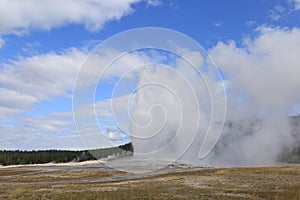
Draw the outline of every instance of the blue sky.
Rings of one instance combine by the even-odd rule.
[[[72,93],[73,83],[80,66],[90,50],[94,48],[98,43],[116,34],[133,28],[148,27],[160,27],[172,29],[186,34],[202,45],[204,49],[215,54],[218,65],[222,65],[222,60],[219,52],[222,47],[238,49],[253,53],[259,44],[259,37],[273,37],[277,32],[289,34],[292,39],[299,36],[291,30],[297,31],[300,27],[300,0],[230,0],[226,1],[216,0],[191,0],[187,1],[173,0],[169,1],[159,0],[116,0],[104,1],[90,0],[78,1],[74,0],[49,2],[29,0],[24,3],[16,0],[0,0],[0,121],[0,149],[80,149],[84,148],[76,132],[72,118]],[[116,145],[129,140],[108,129],[109,135]],[[106,102],[110,90],[109,88],[98,95],[100,100]],[[107,144],[99,142],[99,148]],[[108,103],[101,104],[102,107]]]
[[[1,59],[5,60],[16,57],[26,55],[25,48],[28,54],[33,53],[46,53],[50,51],[57,51],[71,47],[80,47],[94,40],[96,41],[103,40],[115,34],[129,29],[147,26],[162,27],[173,29],[184,33],[195,39],[199,42],[206,48],[210,48],[219,40],[230,40],[240,41],[243,35],[253,34],[253,29],[259,25],[268,24],[276,26],[289,26],[287,27],[299,26],[299,13],[291,11],[294,5],[285,0],[267,1],[269,0],[240,1],[236,0],[226,1],[211,0],[213,1],[190,1],[189,3],[181,1],[171,1],[163,2],[156,6],[151,6],[144,2],[133,4],[133,13],[123,17],[119,20],[113,20],[107,23],[99,30],[91,32],[85,29],[83,24],[70,24],[66,23],[61,26],[51,28],[51,30],[41,30],[30,28],[29,32],[21,35],[21,37],[13,34],[6,34],[1,37],[5,40],[6,45],[1,48]],[[271,17],[274,10],[277,5],[283,6],[286,9],[280,18],[275,20]]]

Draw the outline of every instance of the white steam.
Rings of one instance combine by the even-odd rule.
[[[136,156],[144,156],[155,159],[167,159],[171,160],[182,159],[194,162],[198,160],[201,144],[210,128],[213,133],[206,138],[208,144],[213,144],[203,146],[203,152],[209,151],[210,146],[213,146],[214,139],[210,137],[219,131],[213,131],[217,124],[210,124],[213,112],[217,115],[219,112],[224,113],[224,106],[221,106],[224,101],[222,86],[220,81],[214,81],[208,76],[208,72],[204,73],[199,73],[205,67],[204,59],[200,53],[194,52],[184,52],[181,58],[176,59],[175,64],[170,67],[162,65],[149,66],[141,73],[136,96],[136,105],[132,117],[132,121],[130,130]],[[211,104],[215,104],[213,110]],[[212,119],[216,121],[221,119]],[[215,97],[212,100],[211,96]]]
[[[240,165],[261,164],[270,164],[276,161],[283,149],[292,148],[296,145],[295,135],[292,134],[288,115],[300,104],[300,30],[295,28],[291,30],[285,29],[263,27],[258,30],[258,36],[253,39],[246,39],[242,47],[238,47],[234,42],[225,43],[220,42],[208,52],[225,76],[226,89],[228,102],[227,106],[228,116],[220,139],[211,153],[204,159],[199,159],[199,152],[202,145],[212,142],[217,133],[213,131],[209,132],[208,139],[204,141],[206,131],[216,129],[222,125],[222,119],[215,118],[211,122],[211,116],[216,112],[223,112],[222,104],[218,103],[224,101],[224,96],[222,92],[221,81],[214,79],[215,72],[211,73],[208,66],[203,63],[208,59],[191,52],[182,55],[202,72],[198,74],[193,67],[183,59],[178,59],[172,68],[161,66],[152,66],[142,72],[139,82],[135,108],[132,117],[131,132],[136,154],[145,154],[155,158],[179,158],[186,161],[199,163]]]
[[[231,82],[228,95],[231,101],[235,101],[234,96],[242,93],[246,96],[240,98],[240,104],[245,105],[240,107],[240,110],[232,112],[235,103],[231,103],[229,107],[228,119],[235,118],[243,119],[248,118],[248,121],[261,120],[250,126],[260,126],[246,136],[239,138],[234,136],[244,131],[253,127],[244,127],[224,134],[231,134],[230,138],[232,139],[224,152],[218,157],[235,155],[236,157],[229,160],[247,164],[267,164],[276,161],[284,148],[293,148],[295,145],[295,138],[290,131],[290,125],[288,115],[300,102],[300,81],[299,77],[300,71],[300,62],[299,58],[300,46],[300,29],[287,30],[266,28],[261,28],[258,37],[252,40],[247,40],[244,47],[239,48],[232,42],[225,44],[221,42],[209,52],[214,60]],[[239,123],[246,123],[245,120],[240,120]]]

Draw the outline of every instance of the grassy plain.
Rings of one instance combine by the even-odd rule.
[[[72,168],[67,170],[63,168],[59,169],[49,169],[46,167],[35,168],[23,166],[22,167],[0,168],[0,199],[107,199],[293,199],[300,200],[300,165],[284,165],[286,166],[270,167],[240,168],[207,168],[191,170],[183,170],[179,172],[171,172],[160,174],[135,175],[124,172],[107,169],[99,169],[95,168],[89,169]]]

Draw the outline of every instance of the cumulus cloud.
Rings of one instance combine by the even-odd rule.
[[[106,22],[113,20],[118,20],[123,16],[129,14],[133,11],[132,5],[140,1],[138,0],[67,0],[63,1],[55,0],[48,1],[32,0],[23,1],[13,0],[0,0],[0,34],[6,34],[13,33],[20,34],[29,30],[32,29],[48,30],[52,28],[61,26],[68,23],[83,24],[88,30],[93,31],[101,29]],[[157,1],[150,1],[151,5]]]
[[[121,107],[128,102],[129,95],[112,97],[114,99],[106,99],[99,101],[92,105],[83,105],[78,111],[81,117],[85,118],[87,126],[83,130],[81,137],[77,134],[74,124],[72,112],[54,113],[47,116],[35,116],[21,117],[20,113],[25,113],[33,109],[36,103],[55,100],[55,98],[71,98],[73,86],[77,74],[89,53],[84,49],[70,48],[57,53],[53,52],[45,54],[28,57],[21,57],[16,60],[12,60],[6,63],[1,63],[0,82],[0,124],[1,148],[12,149],[45,149],[49,148],[68,149],[75,149],[107,147],[113,144],[118,145],[129,141],[128,136],[122,137],[118,134],[114,137],[104,134],[108,133],[105,128],[115,125],[115,123],[100,120],[103,131],[104,137],[99,136],[99,129],[98,124],[91,125],[89,119],[94,116],[94,106],[99,119],[108,119],[113,117],[111,105],[114,101],[114,112],[118,113],[118,116],[124,116],[128,112],[127,107]],[[115,78],[119,78],[125,72],[129,70],[148,62],[148,56],[137,53],[132,53],[116,61],[102,78],[111,82]],[[100,70],[101,73],[106,67],[104,63],[110,58],[118,56],[121,52],[107,50],[104,54],[92,57],[87,64],[92,67],[85,71],[79,85],[88,87],[91,82],[98,81],[98,76],[95,71]],[[118,125],[126,131],[127,131],[126,121],[117,121]],[[86,147],[82,143],[82,138],[84,138]],[[116,140],[118,136],[121,140]],[[119,130],[120,133],[124,131]]]
[[[70,98],[72,94],[73,85],[76,79],[76,76],[88,55],[88,51],[84,49],[70,48],[58,53],[51,52],[47,54],[37,55],[30,57],[22,57],[17,60],[12,60],[7,63],[1,63],[0,65],[2,69],[0,73],[0,83],[2,87],[0,91],[3,95],[1,95],[4,102],[0,106],[3,111],[0,116],[2,119],[15,113],[25,112],[35,103],[45,101],[50,101],[56,97],[63,97]],[[92,56],[86,65],[92,66],[88,70],[84,70],[83,77],[77,81],[80,85],[85,86],[98,81],[99,75],[96,71],[100,71],[101,72],[106,69],[105,63],[107,62],[107,59],[118,56],[119,52],[109,50],[100,56]],[[102,78],[107,79],[116,78],[120,77],[123,73],[137,66],[143,65],[148,60],[147,56],[136,53],[121,58],[113,64],[111,65]],[[14,100],[10,100],[11,96]]]
[[[33,104],[41,101],[50,100],[54,97],[60,96],[64,97],[71,96],[68,92],[72,87],[74,79],[82,61],[86,56],[85,52],[75,49],[71,49],[59,54],[51,53],[43,55],[39,55],[31,57],[23,58],[6,63],[1,63],[0,81],[1,87],[0,91],[1,95],[1,102],[0,107],[2,111],[0,117],[0,119],[5,119],[11,117],[16,114],[24,112],[32,108]]]
[[[8,117],[13,116],[18,113],[30,108],[33,104],[37,102],[36,98],[30,95],[11,90],[4,88],[0,88],[0,119],[4,119]]]
[[[18,99],[18,94],[23,95],[28,95],[39,101],[48,100],[55,96],[69,96],[67,91],[72,88],[73,82],[80,65],[86,56],[86,52],[75,49],[70,49],[60,54],[52,53],[30,57],[22,58],[1,64],[2,69],[0,73],[0,82],[3,87],[10,90],[15,91],[16,98]]]
[[[92,105],[84,106],[78,111],[85,120],[84,123],[87,126],[78,133],[74,123],[72,111],[62,112],[55,112],[45,116],[40,116],[14,117],[13,120],[0,120],[0,149],[20,149],[24,150],[33,149],[72,149],[76,150],[81,149],[94,149],[115,146],[129,142],[129,136],[124,133],[120,128],[111,128],[117,125],[122,126],[121,123],[113,121],[106,121],[113,118],[111,104],[112,99],[99,101]],[[127,95],[123,97],[119,97],[113,100],[118,104],[124,105],[125,101],[129,100]],[[127,113],[127,108],[119,106],[114,109],[116,113]],[[95,116],[90,113],[94,113],[94,107],[95,105],[96,117],[99,121],[99,125],[91,123]],[[3,119],[7,118],[7,112],[4,112]],[[5,108],[1,107],[1,115]],[[19,100],[11,98],[15,102]],[[13,112],[13,107],[11,107],[11,112]],[[129,126],[125,124],[124,128]],[[27,106],[25,102],[23,106]],[[20,112],[20,110],[16,110],[16,112]],[[25,96],[24,99],[29,98]],[[0,102],[2,106],[1,99]]]

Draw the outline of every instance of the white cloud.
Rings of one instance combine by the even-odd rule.
[[[279,20],[284,17],[286,9],[286,8],[280,5],[275,5],[273,9],[269,11],[269,13],[268,18],[269,18],[275,21],[278,20]]]
[[[274,8],[274,10],[278,12],[278,13],[282,13],[286,10],[285,7],[284,7],[280,5],[276,5]]]
[[[246,26],[251,27],[256,25],[258,23],[256,21],[250,20],[248,21],[246,21]]]
[[[215,22],[214,25],[215,27],[219,27],[223,25],[223,22],[219,21],[221,22]]]
[[[24,110],[29,109],[36,101],[37,103],[37,99],[32,96],[27,94],[21,93],[11,90],[4,88],[0,88],[0,119],[4,119],[10,116],[12,116]]]
[[[109,118],[114,118],[114,115],[127,115],[128,113],[128,104],[129,100],[135,101],[134,100],[136,99],[130,99],[130,95],[126,95],[122,96],[95,102],[94,104],[87,105],[77,108],[74,110],[77,114],[78,118],[79,117],[87,118],[92,117],[96,114],[97,117],[110,119]],[[67,114],[71,116],[71,112]]]
[[[62,117],[55,115],[51,115],[42,117],[41,116],[16,118],[6,123],[0,120],[0,149],[20,149],[24,150],[41,149],[85,149],[83,144],[81,143],[80,138],[76,132],[73,121],[71,117]]]
[[[29,95],[40,101],[44,100],[48,100],[55,96],[68,96],[67,90],[71,89],[77,72],[79,70],[80,66],[87,54],[83,51],[76,49],[70,49],[60,54],[51,53],[42,55],[37,55],[32,57],[22,58],[18,60],[12,61],[9,63],[2,63],[2,69],[0,73],[0,83],[6,88],[14,91],[18,93]]]
[[[8,107],[12,106],[15,108],[22,108],[27,107],[33,103],[37,101],[38,100],[29,95],[18,93],[15,91],[9,90],[4,88],[0,88],[0,105],[6,107]]]
[[[77,49],[70,49],[58,54],[52,53],[24,58],[20,58],[17,60],[11,61],[8,63],[1,63],[0,82],[1,87],[0,91],[1,95],[0,100],[0,107],[1,111],[0,119],[6,119],[13,116],[13,115],[27,111],[31,109],[34,103],[50,100],[55,97],[66,97],[70,96],[69,91],[71,91],[77,73],[81,65],[87,54],[85,51]]]
[[[0,50],[5,44],[5,40],[0,37]]]
[[[113,144],[114,146],[130,142],[128,137],[121,137],[122,132],[119,128],[113,129],[109,127],[116,126],[116,122],[102,121],[101,118],[112,118],[111,100],[105,100],[103,101],[96,102],[96,108],[97,116],[100,124],[100,130],[97,124],[92,124],[90,119],[94,117],[91,113],[93,113],[93,105],[90,105],[83,107],[78,111],[85,120],[86,127],[78,134],[74,123],[72,111],[52,113],[46,116],[16,117],[12,120],[6,121],[7,120],[0,121],[0,149],[45,149],[91,149],[109,147]],[[127,104],[128,96],[115,98],[114,100],[119,106],[115,107],[115,113],[127,113],[127,107],[123,105]],[[2,111],[5,109],[0,107],[0,118],[2,115]],[[15,111],[20,113],[20,110]],[[2,105],[1,98],[0,103]]]
[[[146,1],[149,6],[161,6],[163,4],[162,1],[158,0],[148,0]]]
[[[1,95],[0,100],[0,107],[1,111],[0,120],[15,114],[27,111],[31,108],[34,103],[45,101],[50,101],[57,97],[65,97],[70,98],[76,76],[89,53],[84,49],[69,48],[59,53],[50,52],[52,53],[31,56],[24,58],[22,57],[16,60],[12,60],[7,63],[0,63],[1,70],[0,73],[0,85],[2,86],[0,90]],[[84,70],[83,77],[77,80],[78,84],[81,86],[88,86],[93,83],[98,81],[100,74],[95,72],[101,72],[105,69],[109,59],[114,58],[120,54],[120,52],[107,50],[106,54],[100,55],[91,55],[86,64],[91,66],[88,70]],[[122,57],[111,65],[102,78],[105,79],[117,78],[121,76],[126,72],[144,64],[149,62],[149,58],[145,55],[138,53],[133,53]],[[127,78],[130,78],[129,73]]]
[[[299,94],[297,91],[300,84],[300,80],[298,76],[300,72],[298,54],[300,50],[300,30],[296,28],[291,30],[280,29],[276,28],[260,27],[260,37],[254,40],[247,40],[246,48],[237,48],[234,42],[227,44],[220,42],[211,52],[217,62],[225,73],[235,80],[240,82],[239,86],[251,83],[251,87],[248,88],[248,92],[254,95],[259,92],[264,97],[269,97],[266,99],[262,98],[259,100],[267,104],[277,104],[279,105],[287,100],[287,96],[291,100],[295,100],[295,97]],[[235,76],[238,70],[241,74]],[[264,81],[270,81],[268,84]],[[268,94],[264,93],[268,90]],[[282,96],[277,94],[283,94]]]
[[[43,55],[38,55],[31,57],[23,58],[7,63],[1,63],[0,82],[1,87],[0,91],[1,95],[0,100],[0,106],[1,112],[0,119],[6,119],[16,114],[24,112],[32,108],[33,104],[41,101],[50,100],[54,97],[61,96],[69,96],[68,92],[72,87],[74,79],[82,61],[86,56],[85,52],[75,49],[70,49],[60,54],[51,53]]]
[[[290,0],[293,4],[294,2],[294,9],[296,10],[300,10],[300,0]]]
[[[68,23],[83,24],[88,30],[93,31],[101,29],[106,22],[113,20],[118,20],[123,16],[128,14],[133,11],[132,5],[140,0],[66,0],[62,1],[58,0],[45,1],[37,0],[28,0],[24,1],[14,0],[0,0],[0,34],[6,34],[13,33],[20,34],[31,29],[35,29],[48,30],[52,28],[61,26]],[[153,4],[153,1],[149,2]]]
[[[117,133],[119,132],[115,132],[111,131],[106,134],[108,138],[108,139],[113,140],[120,140],[121,138],[119,134]]]

